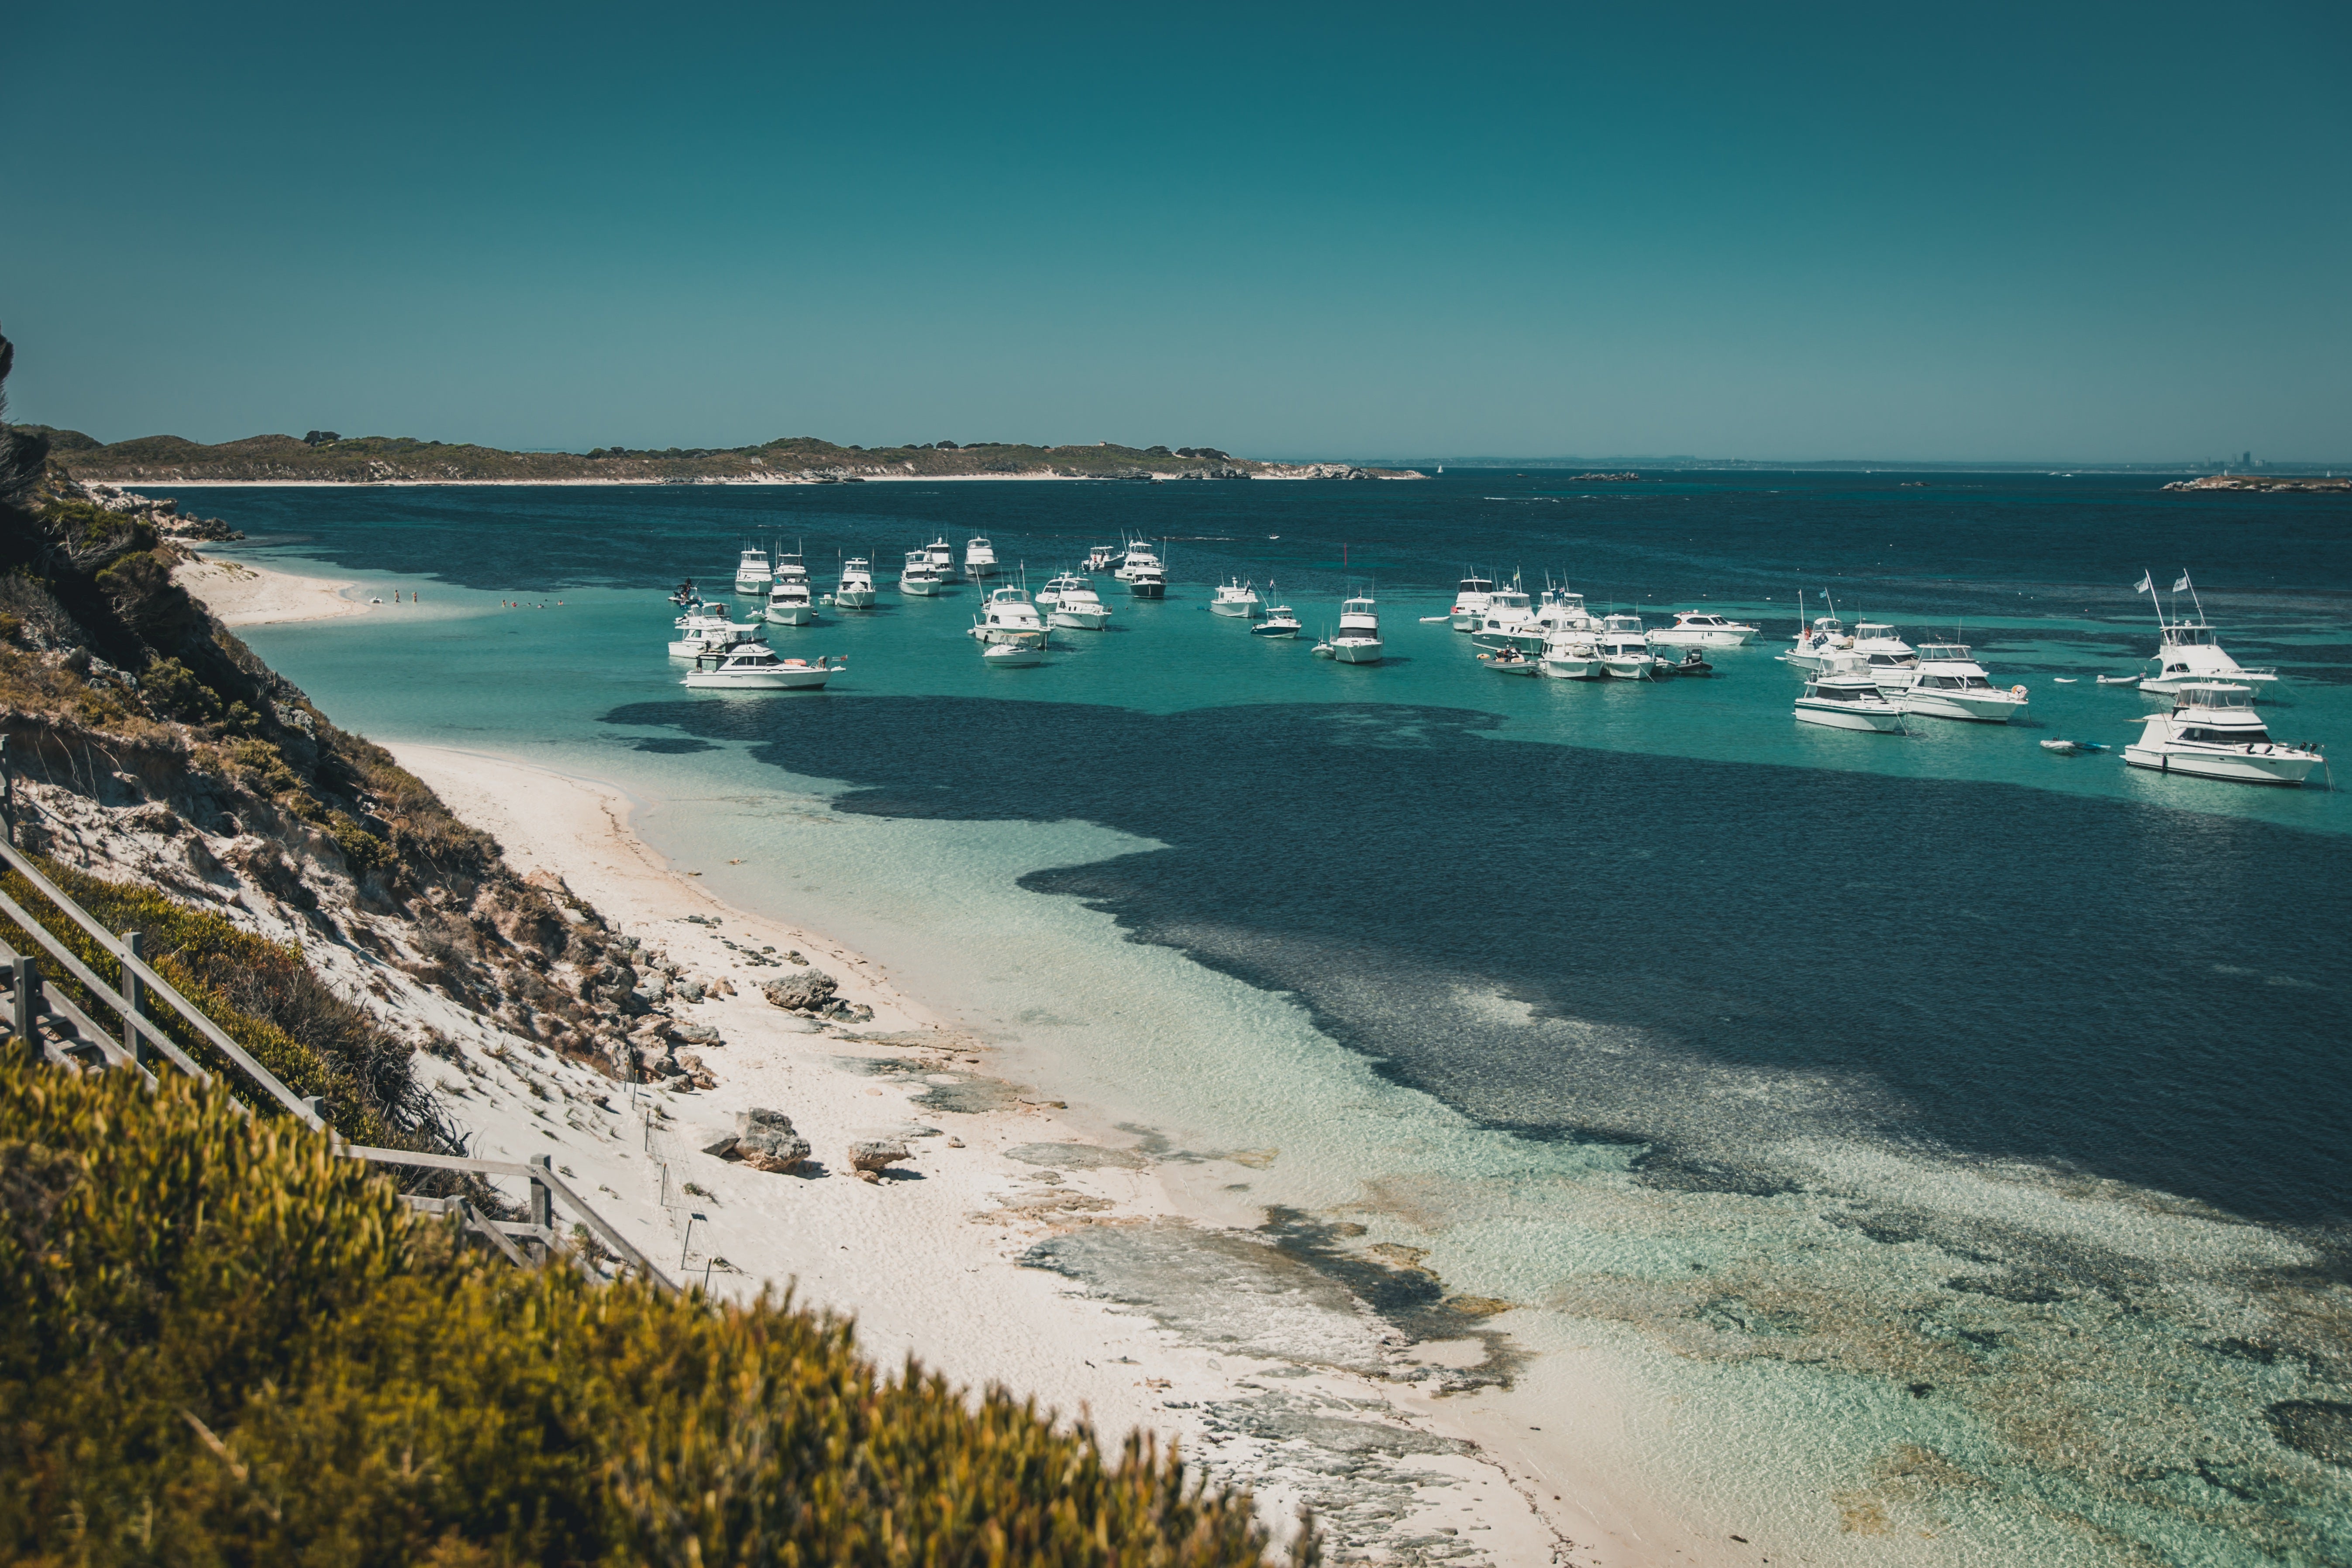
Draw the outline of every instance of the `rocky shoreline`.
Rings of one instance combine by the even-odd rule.
[[[2221,474],[2168,483],[2160,488],[2169,491],[2206,491],[2319,493],[2352,493],[2352,478],[2295,478]]]

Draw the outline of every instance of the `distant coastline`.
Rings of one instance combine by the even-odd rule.
[[[2293,478],[2224,473],[2169,483],[2162,487],[2166,490],[2207,491],[2272,492],[2275,491],[2345,493],[2352,491],[2352,478]]]
[[[949,442],[870,449],[802,437],[735,448],[594,449],[587,454],[522,452],[404,437],[266,435],[209,446],[166,435],[104,444],[79,431],[26,426],[48,441],[50,456],[79,479],[122,483],[191,485],[828,483],[915,479],[1050,479],[1151,481],[1420,479],[1418,471],[1334,462],[1276,463],[1243,458],[1209,447],[1056,446]]]

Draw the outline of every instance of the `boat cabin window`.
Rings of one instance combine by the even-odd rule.
[[[2213,646],[2215,639],[2211,628],[2200,625],[2177,625],[2165,629],[2165,642],[2179,646]]]
[[[1458,591],[1465,594],[1479,593],[1477,594],[1490,593],[1494,587],[1491,581],[1473,577],[1461,580]]]
[[[2218,728],[2189,726],[2180,731],[2179,739],[2194,742],[2231,746],[2265,743],[2271,741],[2263,726]]]

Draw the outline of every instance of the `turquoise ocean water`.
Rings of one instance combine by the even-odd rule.
[[[236,553],[425,592],[425,603],[341,623],[255,629],[252,644],[341,721],[370,735],[470,746],[617,781],[649,803],[648,837],[732,901],[803,919],[886,956],[919,991],[953,1001],[1024,1070],[1179,1151],[1280,1150],[1233,1205],[1305,1256],[1338,1258],[1382,1240],[1422,1248],[1449,1290],[1510,1300],[1517,1398],[1540,1401],[1562,1367],[1620,1403],[1612,1448],[1696,1517],[1799,1544],[1814,1562],[2352,1563],[2352,1296],[2347,1296],[2347,833],[2345,796],[2165,779],[2034,744],[2059,736],[2121,744],[2151,701],[2089,679],[2138,669],[2155,637],[2138,574],[2191,571],[2232,653],[2285,674],[2274,734],[2352,739],[2352,510],[2337,500],[2163,494],[2146,478],[1744,474],[1608,486],[1492,469],[1420,484],[899,484],[786,489],[212,490],[185,499],[252,533]],[[984,534],[1034,583],[1124,531],[1169,540],[1171,598],[1115,605],[1113,631],[1067,635],[1045,668],[986,670],[968,637],[975,591],[770,632],[782,650],[849,655],[850,672],[817,696],[688,695],[661,652],[678,575],[721,586],[741,543],[800,541],[822,589],[842,552],[893,563],[929,537]],[[1716,607],[1766,628],[1712,679],[1637,686],[1497,678],[1435,616],[1466,566],[1575,586],[1598,610]],[[1958,634],[2032,703],[2009,728],[1916,721],[1914,739],[1832,733],[1791,722],[1797,592],[1921,638]],[[1210,583],[1235,574],[1275,584],[1315,633],[1351,584],[1378,594],[1391,659],[1339,667],[1203,613]],[[1182,1268],[1143,1238],[1040,1257],[1097,1288],[1144,1300]]]

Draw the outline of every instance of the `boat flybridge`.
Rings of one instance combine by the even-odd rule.
[[[1013,644],[1033,647],[1044,647],[1050,632],[1026,588],[1006,585],[991,590],[969,634],[984,644]]]
[[[679,635],[667,646],[671,658],[690,658],[713,649],[723,650],[743,643],[762,641],[764,634],[758,623],[733,623],[727,605],[704,603],[676,619],[676,628]]]
[[[1863,622],[1856,625],[1851,650],[1862,656],[1883,684],[1907,685],[1920,662],[1916,651],[1898,637],[1893,626]]]
[[[936,596],[941,590],[941,584],[927,552],[923,550],[907,551],[898,586],[902,594],[922,596]]]
[[[2125,759],[2131,766],[2233,782],[2298,786],[2325,759],[2315,743],[2293,744],[2273,741],[2255,710],[2252,689],[2237,683],[2184,681],[2178,684],[2171,712],[2147,715],[2141,739],[2125,748]]]
[[[1809,628],[1801,629],[1785,660],[1799,668],[1816,669],[1823,668],[1827,655],[1853,649],[1855,640],[1833,614],[1815,618]]]
[[[1548,588],[1543,591],[1530,620],[1534,628],[1539,628],[1546,636],[1558,631],[1572,631],[1591,634],[1601,630],[1601,621],[1591,616],[1581,595],[1563,588]]]
[[[723,649],[712,649],[697,656],[694,668],[686,674],[681,683],[688,688],[744,690],[767,690],[822,689],[832,675],[845,667],[846,659],[782,658],[764,645],[748,643]]]
[[[1545,631],[1534,623],[1534,608],[1529,595],[1515,583],[1492,589],[1472,628],[1474,645],[1489,652],[1540,653],[1543,645]]]
[[[741,552],[734,584],[737,593],[748,595],[764,595],[771,585],[772,575],[766,552],[756,548],[746,548]]]
[[[1036,595],[1036,601],[1050,627],[1087,630],[1103,630],[1112,619],[1112,612],[1103,604],[1089,577],[1080,574],[1066,573],[1051,579]]]
[[[1211,604],[1207,606],[1212,613],[1224,616],[1255,619],[1263,605],[1253,585],[1235,578],[1216,588]]]
[[[935,540],[925,550],[934,580],[940,584],[951,585],[960,580],[952,548],[942,535]]]
[[[1375,602],[1370,596],[1357,596],[1344,600],[1338,629],[1328,640],[1329,657],[1339,662],[1364,665],[1377,664],[1383,658],[1383,647],[1380,637]]]
[[[2218,682],[2244,686],[2260,700],[2279,680],[2275,669],[2242,668],[2219,645],[2214,629],[2207,621],[2190,579],[2185,571],[2173,585],[2173,595],[2185,591],[2191,594],[2193,610],[2190,617],[2168,616],[2160,602],[2156,606],[2161,639],[2158,654],[2151,660],[2158,671],[2140,679],[2140,690],[2169,696],[2187,685]],[[2142,584],[2155,598],[2152,580],[2144,574]]]
[[[1850,663],[1842,668],[1819,669],[1809,676],[1792,711],[1796,720],[1803,723],[1872,732],[1906,732],[1903,708],[1884,696],[1866,667]]]
[[[1647,640],[1654,647],[1683,648],[1744,647],[1759,631],[1754,625],[1736,623],[1715,612],[1692,610],[1676,613],[1674,626],[1647,632]]]
[[[876,592],[868,559],[859,557],[847,559],[843,565],[838,585],[831,598],[835,609],[863,611],[875,608]]]
[[[1459,582],[1455,599],[1449,612],[1453,629],[1465,632],[1475,631],[1495,589],[1494,581],[1476,574],[1475,571]]]
[[[1164,564],[1147,541],[1139,538],[1127,542],[1120,563],[1113,572],[1114,579],[1127,584],[1133,596],[1139,599],[1161,599],[1165,596],[1166,573]]]
[[[1966,645],[1928,643],[1918,646],[1916,666],[1892,673],[1871,666],[1870,671],[1883,694],[1900,702],[1906,713],[1986,722],[2006,722],[2029,702],[2025,687],[1996,688]]]
[[[965,549],[963,571],[966,576],[976,583],[999,574],[1001,568],[991,541],[984,537],[975,536],[968,540]]]

